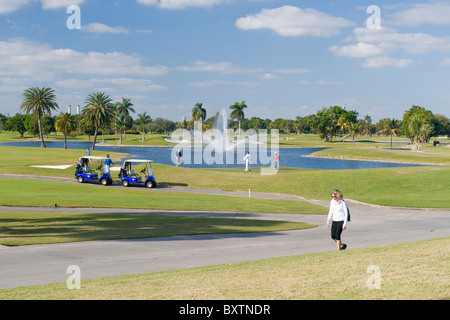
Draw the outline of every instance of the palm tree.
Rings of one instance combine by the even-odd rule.
[[[371,116],[367,115],[364,116],[363,125],[363,132],[361,132],[367,136],[370,134],[371,136],[371,128],[372,120]]]
[[[133,106],[130,99],[126,98],[122,98],[122,101],[120,102],[115,103],[114,108],[115,106],[115,112],[116,116],[118,116],[123,115],[124,117],[125,118],[130,115],[130,111],[134,113],[135,113],[135,110],[132,108]],[[126,137],[126,128],[124,125],[123,129],[125,133],[125,139]]]
[[[116,123],[116,127],[118,128],[120,133],[120,137],[119,144],[122,144],[123,141],[122,134],[126,127],[125,128],[126,124],[125,118],[123,114],[119,114],[121,115],[115,119]]]
[[[146,141],[145,140],[145,126],[149,123],[150,123],[152,119],[151,118],[148,114],[147,116],[147,112],[142,113],[144,114],[138,114],[138,120],[140,127],[141,125],[142,133],[142,142]]]
[[[351,136],[352,134],[353,143],[353,147],[355,147],[355,139],[356,135],[360,132],[361,125],[359,123],[355,122],[356,123],[349,123],[348,125]]]
[[[241,103],[236,102],[232,105],[230,107],[231,110],[233,110],[230,115],[230,117],[233,121],[234,119],[238,120],[239,128],[239,138],[240,140],[241,125],[241,121],[245,118],[243,109],[247,108],[247,106],[245,103],[245,101],[239,102]]]
[[[41,147],[46,148],[43,137],[41,120],[42,116],[46,113],[51,116],[51,112],[59,108],[56,102],[56,96],[53,89],[44,87],[42,88],[33,87],[33,88],[26,89],[23,93],[23,97],[24,99],[20,107],[23,110],[28,114],[33,113],[37,115],[39,131],[39,135],[41,140]]]
[[[416,150],[419,150],[419,143],[421,139],[425,137],[428,132],[431,132],[430,127],[425,118],[422,114],[418,113],[414,113],[410,118],[408,127],[411,134],[414,138],[415,142],[415,146]]]
[[[202,121],[206,120],[206,109],[204,108],[202,103],[196,103],[193,109],[192,110],[192,116],[194,121],[202,120]]]
[[[350,124],[345,118],[341,116],[338,120],[336,126],[337,127],[339,128],[340,132],[341,135],[343,130],[345,134],[345,128],[349,126]],[[344,139],[343,137],[342,141]]]
[[[393,139],[393,135],[397,135],[396,134],[401,132],[401,130],[399,126],[399,121],[398,121],[394,119],[386,118],[385,118],[381,120],[381,121],[383,128],[379,132],[379,133],[387,135],[389,134],[390,136],[390,149],[392,149]]]
[[[110,123],[113,117],[112,105],[112,101],[110,97],[104,93],[97,92],[89,95],[86,99],[84,109],[83,107],[82,114],[86,120],[87,124],[93,125],[95,128],[93,144],[91,149],[94,150],[96,142],[98,131],[99,128]]]
[[[63,133],[64,137],[64,149],[67,149],[67,134],[76,129],[76,116],[73,116],[69,113],[61,113],[61,114],[57,116],[57,119],[55,123],[55,129],[58,131]]]

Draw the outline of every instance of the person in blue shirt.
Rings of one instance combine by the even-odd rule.
[[[107,159],[105,159],[105,164],[104,162],[105,168],[105,173],[109,173],[110,171],[110,166],[114,164],[110,158],[110,156],[111,155],[107,154]]]

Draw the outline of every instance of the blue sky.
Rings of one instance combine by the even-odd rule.
[[[23,89],[34,86],[54,87],[61,110],[65,112],[70,104],[74,113],[77,105],[83,106],[88,94],[99,91],[108,93],[115,102],[130,97],[137,114],[146,111],[153,119],[160,117],[178,121],[184,116],[191,120],[191,111],[195,103],[202,102],[209,116],[243,99],[247,104],[246,117],[277,118],[293,119],[315,113],[323,107],[339,105],[359,112],[360,116],[370,115],[375,122],[384,117],[401,119],[404,112],[414,104],[450,117],[450,1],[352,1],[215,0],[0,0],[0,113],[13,115],[19,112]],[[72,4],[80,7],[81,29],[68,29],[67,22],[73,13],[66,10]],[[380,9],[379,25],[367,25],[367,20],[377,13],[366,9],[373,4]]]

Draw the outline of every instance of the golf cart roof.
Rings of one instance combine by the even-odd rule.
[[[106,157],[90,156],[83,156],[79,158],[82,159],[97,160],[103,160],[107,159]]]
[[[129,160],[125,160],[124,163],[153,163],[153,160],[139,159],[127,159]]]

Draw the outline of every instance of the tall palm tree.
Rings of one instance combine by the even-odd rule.
[[[37,115],[39,131],[39,135],[41,140],[41,147],[46,148],[44,141],[42,130],[42,125],[41,120],[42,116],[46,113],[51,116],[51,112],[59,108],[56,102],[56,96],[53,89],[44,87],[42,88],[34,87],[27,89],[23,92],[23,97],[24,99],[20,107],[24,111],[28,114],[33,113]]]
[[[363,125],[363,129],[362,127],[363,132],[361,132],[367,136],[370,134],[371,136],[371,128],[372,120],[371,116],[367,115],[364,116]]]
[[[200,120],[205,121],[206,119],[206,109],[204,108],[202,103],[196,103],[193,109],[192,110],[192,116],[194,121],[196,121]]]
[[[233,110],[230,115],[230,117],[233,121],[234,119],[238,120],[239,130],[239,140],[240,138],[241,126],[241,122],[244,118],[245,119],[244,111],[243,110],[248,107],[247,106],[245,102],[246,101],[239,102],[241,103],[236,102],[232,105],[230,107],[231,110]]]
[[[123,136],[122,134],[126,127],[126,123],[125,118],[123,114],[120,114],[120,116],[115,118],[116,126],[120,133],[120,137],[119,144],[122,144],[123,140]]]
[[[94,126],[95,128],[93,144],[91,149],[94,150],[98,133],[98,129],[103,126],[110,123],[113,117],[112,105],[112,101],[110,97],[104,93],[96,92],[98,93],[93,93],[88,96],[85,101],[85,105],[82,111],[82,114],[85,118],[87,123]]]
[[[353,143],[353,147],[355,147],[355,141],[356,135],[360,132],[361,126],[358,122],[354,122],[356,123],[349,123],[348,125],[350,133],[352,136]]]
[[[147,112],[142,113],[144,114],[138,114],[138,120],[140,127],[141,125],[142,133],[142,142],[146,141],[145,140],[145,126],[149,123],[150,123],[152,119],[151,118],[148,114],[147,116]]]
[[[58,115],[55,124],[55,129],[58,131],[63,133],[64,137],[64,149],[67,149],[67,134],[76,129],[76,116],[69,113],[60,113],[62,114]]]
[[[132,108],[133,106],[132,102],[131,104],[131,99],[122,97],[122,101],[121,102],[117,102],[114,104],[116,117],[117,116],[123,115],[124,117],[125,118],[130,115],[130,111],[131,112],[135,113],[135,110]],[[121,129],[124,130],[125,136],[126,139],[126,128],[125,126]]]
[[[381,122],[383,127],[380,131],[381,134],[390,135],[390,149],[392,149],[393,140],[393,136],[401,132],[400,126],[399,125],[399,121],[398,121],[394,119],[386,118],[385,118],[381,120]]]

